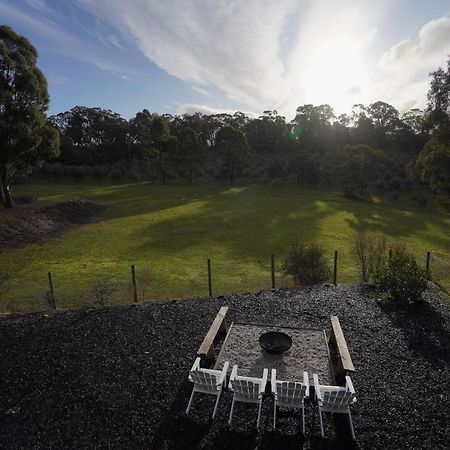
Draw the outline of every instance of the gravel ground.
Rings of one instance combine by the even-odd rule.
[[[262,377],[264,367],[268,369],[268,381],[271,381],[271,369],[275,368],[277,372],[277,379],[289,381],[303,381],[303,370],[309,373],[310,383],[313,383],[313,373],[317,373],[321,384],[328,385],[332,384],[327,346],[323,330],[302,329],[238,324],[234,323],[230,330],[223,349],[216,362],[216,368],[221,369],[225,361],[229,361],[229,374],[234,364],[238,364],[239,370],[238,375],[254,377]],[[268,331],[279,331],[288,334],[293,340],[291,348],[282,354],[274,354],[264,351],[259,344],[259,336]]]
[[[338,286],[239,294],[216,298],[167,303],[153,303],[96,310],[34,315],[0,319],[0,447],[7,449],[31,448],[42,449],[82,448],[153,449],[300,449],[445,449],[449,448],[450,425],[449,396],[450,303],[430,293],[425,301],[403,312],[381,305],[371,289],[348,285]],[[268,397],[264,402],[261,433],[255,432],[256,410],[254,405],[237,405],[233,427],[226,426],[232,395],[224,392],[215,422],[209,420],[214,401],[212,397],[198,395],[194,401],[191,416],[184,415],[191,389],[187,375],[201,341],[220,306],[230,305],[229,320],[317,328],[328,327],[329,314],[338,314],[356,369],[353,379],[359,400],[353,413],[357,444],[351,443],[346,420],[326,418],[326,439],[320,439],[318,419],[311,408],[307,408],[307,433],[303,439],[298,432],[301,423],[297,414],[287,411],[279,416],[279,430],[271,432],[272,402]]]

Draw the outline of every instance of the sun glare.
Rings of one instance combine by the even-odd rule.
[[[362,89],[368,80],[368,75],[360,54],[360,49],[349,40],[339,39],[322,43],[312,49],[305,61],[306,65],[299,70],[302,75],[302,89],[311,103],[329,103],[337,113],[349,110],[355,101],[355,97]]]

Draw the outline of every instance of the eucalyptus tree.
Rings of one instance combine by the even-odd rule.
[[[450,57],[449,55],[446,68],[441,67],[437,70],[431,73],[431,77],[430,88],[428,92],[427,124],[435,136],[442,140],[450,140]]]
[[[215,141],[215,146],[224,172],[232,185],[237,174],[248,164],[251,152],[250,147],[244,134],[242,131],[230,126],[223,126],[217,133]]]
[[[30,174],[35,167],[39,167],[47,159],[57,156],[59,152],[59,138],[58,133],[47,121],[46,112],[48,108],[49,100],[46,78],[37,65],[38,52],[26,38],[17,34],[8,26],[0,26],[0,202],[6,208],[10,208],[14,205],[10,190],[10,186],[16,176],[25,176]]]

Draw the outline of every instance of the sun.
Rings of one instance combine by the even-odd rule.
[[[310,49],[310,53],[306,56],[304,66],[300,69],[302,90],[310,103],[317,104],[328,103],[338,112],[348,112],[368,81],[368,75],[366,67],[362,59],[359,47],[349,39],[341,38],[323,42]]]

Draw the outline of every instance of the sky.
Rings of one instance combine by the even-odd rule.
[[[78,105],[97,106],[115,111],[128,119],[144,108],[161,114],[208,113],[241,111],[259,116],[265,110],[276,110],[289,119],[293,118],[297,107],[304,104],[330,104],[337,114],[350,112],[353,105],[381,100],[391,104],[401,112],[425,106],[430,72],[445,64],[450,53],[450,0],[442,0],[105,0],[0,0],[0,24],[6,24],[29,39],[39,52],[38,65],[47,77],[51,101],[48,114],[57,114]]]

